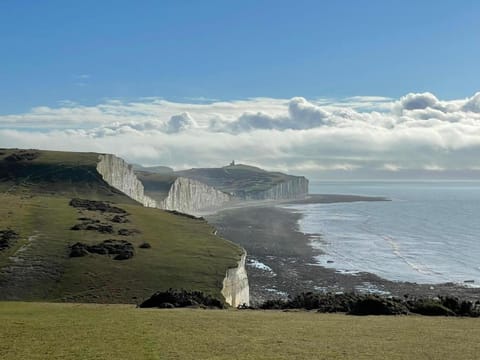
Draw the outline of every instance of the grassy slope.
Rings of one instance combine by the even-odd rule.
[[[260,312],[241,311],[169,310],[139,309],[123,305],[49,304],[33,303],[5,303],[0,303],[0,358],[5,360],[16,359],[230,359],[427,359],[477,359],[480,352],[480,327],[477,319],[465,318],[438,318],[414,316],[402,317],[359,317],[310,313]]]
[[[30,162],[24,162],[18,167],[16,176],[8,178],[4,177],[0,183],[0,230],[9,227],[20,233],[21,237],[11,248],[0,253],[0,299],[45,300],[95,302],[136,302],[151,295],[154,291],[171,287],[202,290],[218,297],[226,269],[235,266],[240,254],[239,247],[213,235],[211,227],[205,222],[174,215],[155,209],[145,208],[109,187],[96,176],[90,177],[88,169],[94,169],[98,154],[42,152],[42,156]],[[104,222],[113,216],[89,211],[80,212],[67,204],[73,196],[112,201],[129,212],[131,222],[127,224],[113,224],[115,229],[128,228],[141,230],[141,234],[125,237],[91,231],[73,231],[69,228],[80,221],[76,219],[81,216],[100,219]],[[68,258],[68,245],[78,242],[96,243],[109,238],[124,239],[134,243],[136,254],[131,260],[118,261],[99,255],[77,258]],[[145,241],[152,245],[152,249],[139,249],[138,245]],[[59,170],[53,179],[51,174],[56,165]],[[85,180],[76,176],[80,174],[87,174]],[[79,170],[78,162],[87,167]],[[29,168],[33,169],[34,176],[29,176]]]

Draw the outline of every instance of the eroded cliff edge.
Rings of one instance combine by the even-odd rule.
[[[246,259],[246,251],[244,250],[240,260],[237,267],[228,269],[225,277],[223,281],[223,287],[221,292],[224,297],[226,302],[230,305],[234,307],[245,304],[245,305],[249,305],[249,287],[247,274],[245,265]]]
[[[122,192],[134,200],[146,207],[157,207],[157,202],[144,194],[144,186],[138,179],[133,170],[132,166],[127,163],[122,159],[112,154],[99,154],[99,161],[97,165],[97,171],[102,176],[103,180],[116,189]]]

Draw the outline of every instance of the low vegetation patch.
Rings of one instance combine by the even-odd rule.
[[[468,300],[462,300],[456,297],[441,297],[425,299],[387,297],[376,295],[347,293],[343,294],[322,294],[310,292],[306,292],[298,295],[288,300],[268,300],[260,305],[259,309],[276,310],[298,309],[311,310],[316,310],[323,313],[331,313],[340,312],[355,315],[400,315],[410,313],[433,316],[437,315],[450,316],[459,316],[480,317],[480,301],[473,302]]]
[[[8,156],[5,157],[5,160],[10,162],[27,161],[31,161],[39,157],[40,153],[38,151],[28,150],[20,150],[18,151],[13,153]]]
[[[10,247],[14,241],[18,239],[20,235],[16,232],[10,229],[6,229],[4,230],[0,230],[0,251],[1,251]]]
[[[118,230],[118,235],[123,236],[130,236],[142,233],[139,230],[135,229],[127,229],[123,228]]]
[[[113,213],[126,214],[127,212],[119,207],[113,206],[109,203],[104,201],[98,201],[78,198],[74,198],[70,201],[69,205],[73,207],[92,211],[96,211]]]
[[[126,260],[132,258],[134,255],[134,249],[132,244],[128,241],[122,240],[109,239],[104,241],[101,243],[93,245],[89,245],[82,243],[78,242],[71,246],[70,257],[81,257],[85,256],[89,254],[112,255],[114,260]]]
[[[71,227],[71,230],[75,230],[77,231],[79,230],[96,231],[100,233],[107,234],[112,234],[114,231],[112,225],[107,224],[103,224],[98,220],[88,220],[90,221],[85,221],[79,224],[77,224]]]
[[[204,293],[200,291],[193,291],[171,289],[157,292],[138,306],[141,308],[171,308],[194,307],[224,308],[224,303],[220,300]]]
[[[128,218],[127,219],[126,214],[122,215],[116,215],[112,217],[111,222],[118,223],[126,223],[130,222]]]

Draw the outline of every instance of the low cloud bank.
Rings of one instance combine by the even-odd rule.
[[[93,106],[83,106],[72,103],[58,107],[37,107],[26,113],[0,116],[0,143],[5,147],[37,148],[59,150],[108,152],[117,154],[132,162],[148,165],[161,164],[180,168],[223,165],[233,159],[277,170],[301,172],[314,177],[330,172],[352,173],[377,171],[395,174],[403,171],[450,172],[475,172],[480,170],[480,92],[466,99],[444,101],[429,93],[410,93],[398,99],[379,97],[355,97],[341,100],[327,99],[308,100],[304,98],[280,99],[261,98],[233,101],[219,101],[208,103],[177,103],[159,99],[150,99],[133,102],[111,101]]]

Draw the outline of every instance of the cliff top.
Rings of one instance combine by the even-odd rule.
[[[0,192],[8,190],[9,193],[20,193],[27,190],[30,194],[48,194],[79,195],[83,194],[101,199],[109,199],[129,203],[133,202],[129,198],[111,187],[103,181],[101,176],[96,170],[100,154],[91,152],[73,152],[51,151],[32,149],[0,149]]]
[[[290,175],[278,172],[272,172],[253,166],[242,164],[236,164],[218,168],[197,168],[176,172],[177,175],[192,178],[207,184],[225,192],[237,194],[241,193],[244,194],[253,193],[267,190],[276,185],[294,179],[300,179],[304,177]]]

